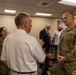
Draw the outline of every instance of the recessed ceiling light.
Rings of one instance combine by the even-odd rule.
[[[67,5],[76,6],[76,0],[64,0],[57,2],[59,3]]]
[[[34,15],[41,16],[51,16],[53,14],[41,13],[37,13]]]
[[[16,13],[16,11],[14,10],[9,10],[5,9],[4,11],[7,13]]]

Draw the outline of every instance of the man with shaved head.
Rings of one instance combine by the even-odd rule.
[[[67,27],[62,33],[60,37],[60,41],[58,47],[58,51],[59,55],[57,56],[58,62],[62,63],[61,64],[60,68],[61,72],[61,75],[76,75],[76,26],[74,24],[74,14],[70,11],[68,11],[64,13],[62,17],[64,23]]]
[[[55,52],[55,56],[57,56],[57,49],[59,42],[60,36],[63,30],[62,25],[58,25],[57,29],[54,31],[53,35],[53,39]]]

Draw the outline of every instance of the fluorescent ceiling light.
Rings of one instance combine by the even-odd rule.
[[[73,17],[76,18],[76,16]]]
[[[52,14],[41,13],[37,13],[34,15],[41,16],[51,16]]]
[[[67,5],[76,6],[76,0],[64,0],[57,2],[59,3]]]
[[[76,0],[61,0],[64,1],[74,3],[76,3]]]
[[[4,11],[7,13],[16,13],[16,11],[14,10],[9,10],[5,9]]]

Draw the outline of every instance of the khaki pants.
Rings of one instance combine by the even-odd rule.
[[[11,70],[10,73],[10,75],[38,75],[38,73],[36,72],[29,74],[19,74]]]

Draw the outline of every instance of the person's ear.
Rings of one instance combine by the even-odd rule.
[[[28,23],[24,22],[24,27],[27,28],[27,24]]]

